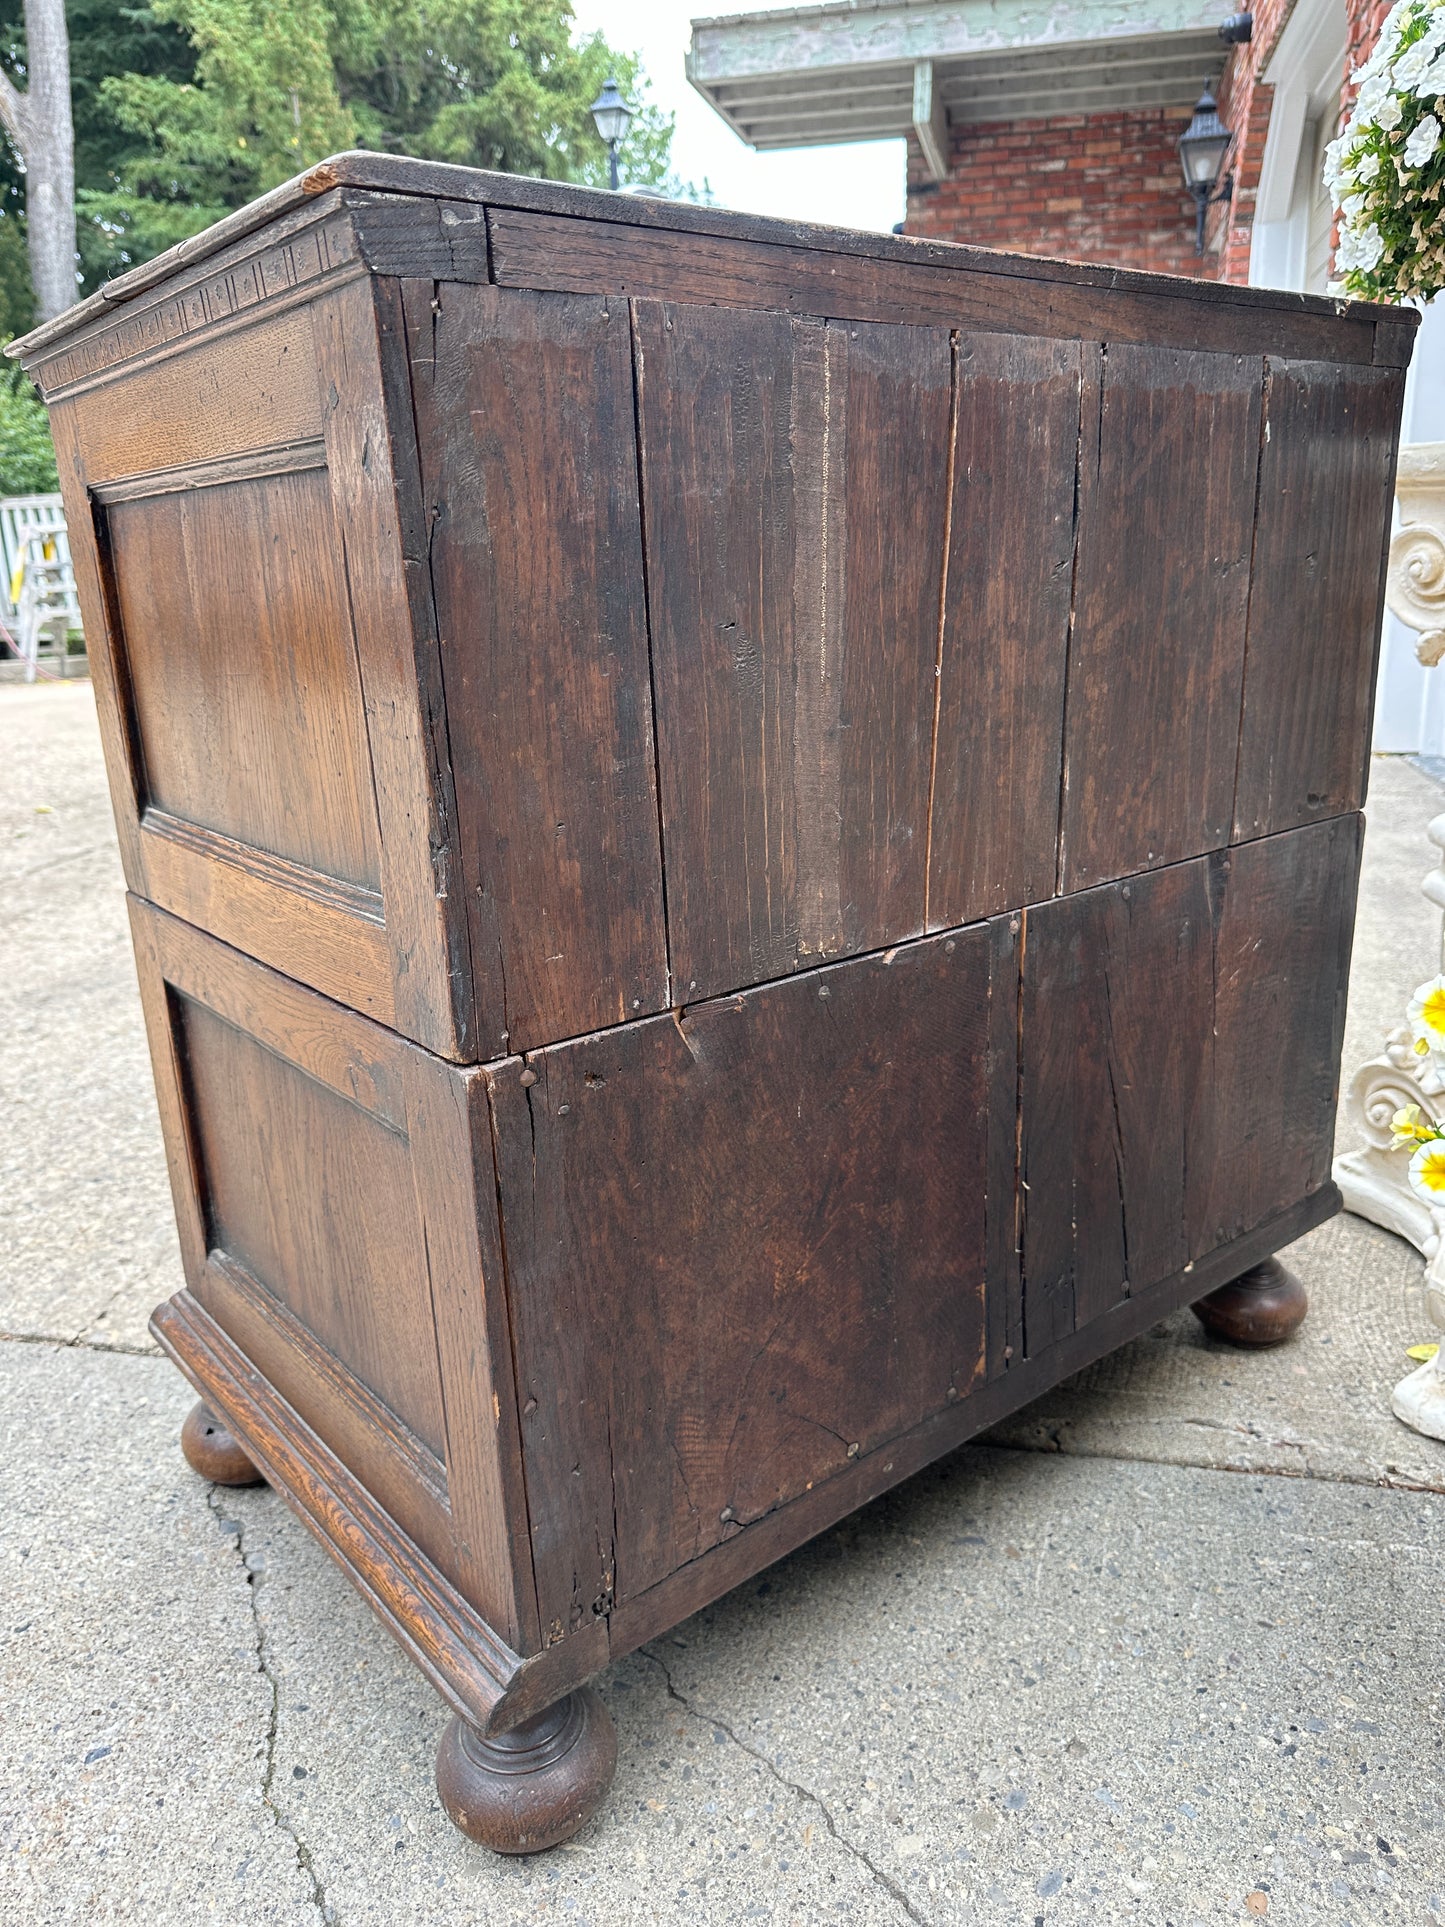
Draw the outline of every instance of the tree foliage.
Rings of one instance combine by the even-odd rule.
[[[356,146],[501,170],[605,185],[606,157],[587,110],[610,71],[642,108],[621,151],[625,179],[689,192],[667,176],[672,120],[648,104],[638,60],[594,35],[578,40],[568,0],[131,0],[69,0],[81,262],[86,290],[175,243],[330,153]],[[10,284],[7,222],[23,218],[23,174],[7,150],[0,162],[0,327],[24,327],[26,298]],[[0,0],[0,65],[18,81],[24,76],[23,0]]]

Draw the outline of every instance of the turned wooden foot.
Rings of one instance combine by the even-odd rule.
[[[1264,1348],[1283,1343],[1299,1328],[1308,1311],[1308,1297],[1302,1282],[1277,1259],[1271,1256],[1197,1302],[1192,1308],[1210,1335],[1241,1347]]]
[[[439,1794],[449,1817],[464,1834],[497,1852],[511,1854],[534,1853],[568,1840],[591,1817],[610,1785],[616,1765],[617,1739],[611,1716],[594,1688],[585,1686],[507,1734],[487,1739],[459,1718],[453,1717],[440,1742],[436,1775]]]
[[[185,1459],[199,1475],[210,1482],[230,1486],[245,1486],[264,1482],[264,1476],[233,1435],[204,1402],[199,1402],[190,1411],[182,1427],[181,1444]]]

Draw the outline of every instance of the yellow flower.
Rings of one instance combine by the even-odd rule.
[[[1396,1110],[1391,1120],[1393,1136],[1393,1149],[1426,1141],[1436,1135],[1432,1127],[1422,1126],[1420,1105],[1412,1105]]]
[[[1416,989],[1408,1007],[1408,1016],[1415,1038],[1431,1046],[1445,1046],[1445,976],[1438,976]]]
[[[1409,1167],[1409,1181],[1413,1190],[1428,1203],[1445,1205],[1445,1141],[1436,1139],[1419,1145],[1411,1157]]]

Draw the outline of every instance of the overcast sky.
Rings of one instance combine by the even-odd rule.
[[[677,116],[672,160],[677,174],[699,184],[708,179],[720,204],[737,210],[886,231],[904,217],[905,145],[902,140],[758,153],[743,144],[686,79],[684,65],[692,15],[771,11],[779,0],[718,0],[713,4],[689,5],[687,0],[572,0],[580,30],[600,29],[615,48],[637,50],[645,64],[656,103]]]

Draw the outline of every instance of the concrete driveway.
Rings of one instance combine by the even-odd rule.
[[[148,1311],[181,1282],[89,685],[0,689],[0,1677],[0,1922],[382,1924],[857,1923],[1322,1923],[1342,1927],[1445,1919],[1445,1738],[1440,1679],[1445,1450],[1397,1426],[1387,1406],[1408,1343],[1427,1337],[1417,1257],[1395,1238],[1342,1217],[1293,1248],[1315,1306],[1295,1344],[1260,1358],[1213,1348],[1186,1312],[605,1674],[622,1746],[616,1783],[598,1818],[571,1845],[530,1861],[502,1863],[460,1839],[441,1813],[430,1778],[443,1709],[273,1492],[208,1489],[181,1461],[176,1437],[191,1395],[146,1336]],[[1417,891],[1442,790],[1408,764],[1377,761],[1345,1070],[1371,1053],[1437,955],[1436,923]]]

